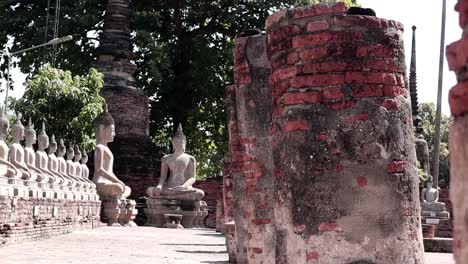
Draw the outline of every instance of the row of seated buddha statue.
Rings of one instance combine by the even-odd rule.
[[[96,185],[89,178],[89,170],[86,164],[88,159],[85,152],[83,156],[77,145],[74,151],[71,145],[67,149],[62,139],[58,145],[53,134],[50,141],[43,122],[41,132],[36,136],[36,132],[30,118],[26,129],[21,122],[19,114],[11,128],[12,143],[9,147],[5,141],[9,131],[9,120],[2,114],[0,117],[0,195],[23,197],[48,198],[60,199],[79,200],[97,201],[99,198],[96,191]],[[37,140],[37,150],[35,151],[33,147]],[[25,140],[25,146],[20,145],[22,140]]]
[[[98,116],[94,121],[96,141],[96,147],[94,153],[94,170],[93,181],[96,185],[97,192],[102,202],[101,221],[110,226],[136,226],[134,220],[138,212],[135,200],[127,199],[131,193],[131,189],[127,186],[115,175],[113,170],[114,158],[113,154],[109,148],[108,143],[112,142],[115,136],[115,122],[105,104],[105,111]]]

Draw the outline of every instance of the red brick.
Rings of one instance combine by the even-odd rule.
[[[467,1],[459,0],[455,7],[455,9],[458,13],[459,11],[459,24],[461,28],[465,28],[465,27],[468,23],[468,3]]]
[[[287,93],[283,94],[282,98],[281,98],[284,105],[289,105],[308,104],[312,104],[319,103],[322,101],[322,97],[320,92],[316,91],[309,91],[311,92],[307,92]]]
[[[307,74],[312,73],[325,73],[338,72],[342,72],[346,70],[347,68],[347,63],[342,61],[337,61],[339,62],[324,62],[312,63],[304,64],[302,67],[302,72]]]
[[[319,256],[318,252],[314,251],[309,251],[311,252],[307,252],[307,261],[318,260]]]
[[[263,251],[261,248],[255,247],[251,249],[253,250],[252,251],[256,254],[261,254]]]
[[[406,161],[398,160],[393,160],[395,161],[390,162],[387,167],[387,172],[390,173],[402,173],[406,171]]]
[[[345,31],[343,32],[324,32],[306,35],[300,35],[292,37],[292,48],[301,48],[311,46],[317,46],[333,44],[346,43],[352,43],[361,41],[362,37],[362,32]]]
[[[277,82],[294,77],[299,71],[300,73],[300,68],[296,66],[293,66],[291,67],[279,69],[273,72],[273,73],[271,76],[272,81],[276,83]]]
[[[268,43],[273,43],[290,39],[292,36],[301,32],[301,28],[299,26],[295,25],[288,25],[279,28],[275,30],[268,33]]]
[[[287,60],[287,64],[294,64],[298,62],[299,60],[299,53],[297,52],[293,52],[287,55],[287,57],[286,62]]]
[[[402,68],[397,64],[395,60],[382,60],[377,59],[375,60],[369,60],[365,61],[362,65],[366,68],[370,70],[382,71],[389,72],[399,72],[403,73],[404,72]],[[364,68],[358,68],[354,70],[361,70]]]
[[[397,79],[395,75],[395,74],[388,73],[370,72],[347,72],[346,75],[346,83],[353,84],[375,84],[394,85],[398,85]]]
[[[274,84],[273,88],[273,92],[272,94],[273,98],[276,98],[284,93],[285,91],[291,87],[290,80],[284,80],[286,81],[279,82]]]
[[[303,62],[314,60],[326,57],[328,54],[328,48],[326,47],[315,47],[317,48],[302,50],[304,51],[300,52],[300,58],[301,58]]]
[[[308,123],[305,121],[290,121],[286,123],[283,128],[283,131],[288,132],[303,131],[307,131],[310,129]]]
[[[295,8],[291,10],[293,19],[297,19],[315,16],[322,14],[337,13],[346,13],[348,9],[347,5],[341,2],[338,2],[332,6],[322,5],[310,5],[305,7],[299,8]]]
[[[333,222],[324,222],[319,225],[319,231],[336,231],[338,227],[337,223]]]
[[[286,18],[287,10],[285,9],[274,13],[267,18],[265,24],[265,28],[268,32],[269,28],[280,22]]]
[[[345,75],[341,74],[319,74],[321,75],[316,75],[298,76],[291,80],[291,86],[295,88],[315,87],[319,87],[333,85],[337,85],[344,84],[345,79]]]
[[[382,85],[359,85],[361,86],[357,86],[353,87],[353,97],[357,98],[370,97],[382,97],[384,94]]]
[[[468,38],[466,35],[465,37],[455,42],[454,42],[447,46],[446,53],[448,63],[449,67],[450,70],[455,71],[467,66],[468,62]]]
[[[459,83],[450,90],[449,95],[449,101],[452,115],[456,117],[466,113],[468,113],[468,81],[464,81]]]
[[[321,134],[317,134],[315,137],[316,140],[319,141],[327,141],[329,137],[326,133],[319,133]]]
[[[398,54],[398,50],[396,49],[390,48],[385,46],[381,44],[376,44],[378,45],[365,46],[361,46],[357,48],[357,53],[355,54],[359,57],[377,57],[390,58],[394,58],[399,55]]]
[[[342,110],[348,108],[350,108],[356,106],[356,102],[352,101],[344,101],[342,102],[332,103],[327,105],[328,108],[332,110]]]
[[[323,94],[323,99],[328,100],[335,100],[344,98],[345,96],[342,89],[340,88],[329,88],[324,90],[323,89],[322,96]]]
[[[383,88],[384,94],[385,96],[390,97],[396,97],[402,95],[406,97],[408,96],[408,90],[405,88],[404,88],[397,86],[384,86]]]
[[[345,27],[351,27],[349,26],[358,27],[363,27],[367,29],[371,28],[375,29],[382,28],[386,28],[387,24],[385,20],[376,17],[366,16],[343,15],[342,15],[337,15],[334,19],[334,23],[336,26]]]
[[[313,32],[318,31],[325,30],[329,28],[329,25],[327,21],[325,20],[321,20],[319,21],[315,21],[308,23],[307,27],[307,31],[309,32]]]
[[[348,117],[347,120],[348,122],[353,123],[359,121],[364,121],[368,120],[369,116],[369,114],[367,113],[362,113],[358,114],[355,114]]]
[[[398,110],[399,108],[399,101],[398,101],[395,99],[386,99],[382,101],[381,105],[389,110]]]
[[[271,219],[267,218],[256,218],[258,219],[253,219],[252,222],[256,225],[261,225],[270,224],[272,222]]]
[[[356,178],[356,182],[359,187],[363,187],[367,185],[368,184],[368,180],[367,178],[363,176],[360,176]]]

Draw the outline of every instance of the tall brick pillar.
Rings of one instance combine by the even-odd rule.
[[[142,90],[137,88],[133,75],[137,67],[130,61],[134,58],[133,47],[130,37],[130,0],[108,0],[104,22],[104,28],[100,38],[100,45],[97,52],[98,58],[95,67],[104,74],[104,86],[101,92],[116,123],[116,136],[114,142],[109,145],[115,157],[114,170],[116,175],[132,188],[132,193],[131,197],[135,198],[145,195],[145,188],[156,183],[155,177],[159,177],[160,153],[158,148],[151,143],[149,136],[149,120],[148,99]]]
[[[411,110],[405,73],[406,69],[402,42],[403,26],[397,22],[368,16],[346,15],[347,7],[341,3],[333,5],[318,5],[278,12],[267,19],[268,54],[272,62],[272,74],[274,109],[273,122],[273,155],[276,174],[275,206],[276,226],[276,263],[320,263],[325,264],[348,263],[423,263],[423,254],[417,170],[413,138]]]
[[[449,99],[451,110],[454,120],[450,132],[449,142],[450,156],[450,173],[451,177],[450,184],[450,199],[452,202],[454,213],[454,242],[453,247],[455,258],[457,263],[468,263],[468,239],[467,235],[468,231],[468,161],[468,69],[468,33],[467,29],[468,21],[468,0],[459,0],[455,8],[460,13],[459,24],[463,31],[462,39],[449,45],[446,52],[450,70],[454,71],[457,76],[458,84],[450,90]]]

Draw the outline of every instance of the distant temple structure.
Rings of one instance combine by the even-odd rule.
[[[131,0],[116,0],[108,2],[104,22],[104,28],[100,38],[100,45],[97,51],[97,61],[94,66],[104,74],[104,86],[100,93],[105,99],[111,114],[115,118],[116,136],[114,142],[108,145],[115,156],[114,173],[132,189],[131,199],[145,195],[145,187],[155,183],[155,178],[159,177],[160,157],[159,148],[150,141],[149,132],[149,100],[142,90],[138,88],[133,75],[136,70],[136,65],[131,62],[134,56],[130,33],[130,4]]]

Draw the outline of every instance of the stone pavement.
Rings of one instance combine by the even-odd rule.
[[[7,264],[66,264],[70,263],[91,264],[97,263],[102,264],[146,264],[150,263],[159,264],[227,264],[227,255],[223,236],[210,229],[189,229],[179,230],[148,227],[124,228],[104,227],[92,230],[80,231],[69,234],[55,237],[45,240],[12,245],[0,248],[0,264]],[[426,257],[429,261],[425,264],[454,264],[451,254],[427,254]]]

